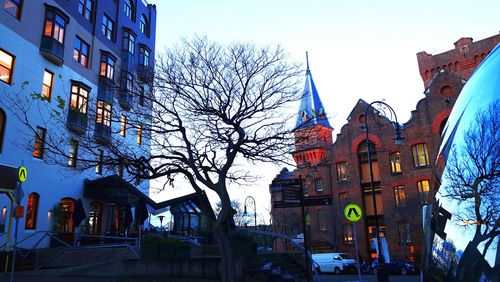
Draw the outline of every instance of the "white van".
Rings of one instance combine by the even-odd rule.
[[[356,262],[353,257],[346,253],[322,253],[320,254],[312,254],[312,258],[319,266],[321,272],[332,272],[336,274],[339,274],[343,272],[356,272]]]

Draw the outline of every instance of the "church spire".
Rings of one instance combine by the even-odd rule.
[[[296,122],[295,130],[303,127],[307,127],[315,125],[318,125],[332,129],[331,128],[322,103],[315,85],[312,76],[309,66],[308,56],[308,52],[306,52],[306,75],[305,84]]]

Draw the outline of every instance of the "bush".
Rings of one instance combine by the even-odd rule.
[[[142,249],[142,257],[145,258],[152,259],[159,258],[163,259],[178,258],[187,258],[190,256],[191,246],[189,243],[182,241],[175,240],[167,238],[162,238],[148,237],[143,240]]]

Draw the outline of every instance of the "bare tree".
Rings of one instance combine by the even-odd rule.
[[[492,242],[500,235],[500,139],[500,102],[497,101],[486,110],[476,114],[474,122],[464,134],[462,143],[452,149],[446,168],[444,184],[445,188],[444,197],[455,200],[459,207],[459,212],[454,220],[465,228],[472,228],[474,235],[469,245],[476,248],[485,241],[483,253],[484,257]]]
[[[48,129],[45,138],[45,161],[51,163],[66,164],[68,159],[68,145],[71,139],[78,139],[79,145],[78,169],[94,168],[98,163],[113,166],[121,164],[125,166],[130,175],[144,179],[167,179],[166,183],[172,183],[177,176],[187,179],[195,191],[201,192],[204,187],[214,191],[220,199],[221,207],[215,222],[213,232],[220,248],[223,281],[236,281],[236,271],[228,236],[234,224],[233,217],[235,213],[228,192],[228,185],[232,182],[245,182],[252,175],[241,165],[247,162],[281,162],[289,159],[289,151],[293,143],[287,114],[290,103],[300,98],[300,92],[297,86],[301,73],[298,65],[288,63],[286,54],[281,47],[259,48],[249,44],[238,43],[222,45],[211,42],[204,38],[183,41],[179,46],[167,52],[157,61],[153,81],[147,85],[154,88],[154,94],[144,95],[140,98],[146,100],[145,107],[130,107],[127,123],[128,127],[141,130],[145,137],[143,141],[150,145],[141,150],[129,145],[117,136],[120,128],[115,126],[113,131],[106,139],[97,141],[94,133],[97,129],[95,122],[102,113],[89,109],[86,114],[88,122],[88,128],[76,134],[66,129],[68,117],[75,112],[81,114],[80,110],[66,104],[62,97],[57,107],[39,109],[45,104],[40,101],[13,97],[10,103],[17,105],[12,110],[19,119],[32,130],[28,140],[32,140],[37,131],[30,116],[38,114],[44,116]],[[129,97],[136,87],[127,79],[122,77],[112,103],[114,109],[123,103],[115,97]],[[121,116],[113,111],[111,124],[119,124]],[[109,152],[103,159],[96,159],[100,149]],[[33,148],[33,141],[28,141],[26,146],[29,151]],[[88,100],[88,105],[94,105],[95,101]]]

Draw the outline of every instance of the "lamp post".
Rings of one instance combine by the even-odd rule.
[[[374,210],[375,224],[375,237],[377,244],[378,253],[377,254],[378,261],[377,266],[377,281],[390,281],[385,270],[385,260],[383,256],[380,239],[380,228],[378,218],[376,198],[374,184],[371,150],[371,142],[369,139],[368,116],[368,112],[370,108],[376,108],[377,112],[376,111],[377,116],[374,115],[375,112],[371,112],[374,118],[381,117],[389,120],[389,122],[393,123],[395,127],[395,136],[394,141],[397,146],[401,145],[404,139],[401,135],[400,127],[398,123],[395,111],[386,103],[382,101],[376,101],[371,103],[366,107],[365,111],[364,130],[365,128],[367,152],[370,176],[370,185]],[[394,117],[394,122],[392,122],[392,117]]]
[[[161,231],[163,227],[162,223],[165,216],[163,215],[162,215],[158,216],[158,217],[160,221],[160,229]]]
[[[255,200],[252,196],[248,196],[245,198],[244,205],[244,215],[247,215],[247,200],[250,199],[253,201],[254,211],[254,224],[256,229],[257,227],[257,219],[256,208],[256,204]]]

